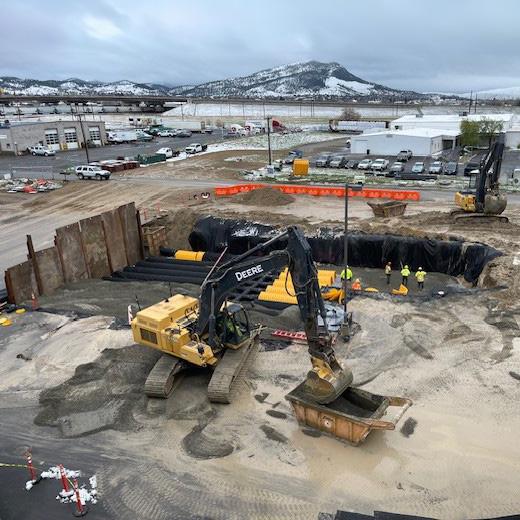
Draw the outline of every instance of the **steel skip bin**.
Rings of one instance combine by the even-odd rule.
[[[363,442],[372,430],[394,430],[397,423],[412,404],[411,400],[407,398],[377,395],[358,388],[350,387],[336,400],[326,405],[317,404],[306,396],[303,383],[286,395],[286,399],[290,401],[299,424],[321,431],[339,440],[344,441],[356,446]],[[401,408],[392,417],[384,418],[389,407],[396,407]]]

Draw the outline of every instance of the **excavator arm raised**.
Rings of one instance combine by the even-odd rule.
[[[302,232],[296,227],[289,227],[286,231],[261,244],[215,269],[211,276],[206,280],[201,289],[197,334],[201,337],[207,333],[209,346],[215,347],[217,342],[216,327],[216,317],[230,292],[245,281],[288,266],[305,330],[312,366],[305,383],[305,389],[308,397],[321,404],[325,404],[334,400],[351,385],[353,378],[349,369],[344,369],[337,360],[332,345],[332,338],[327,329],[325,309],[318,282],[317,272],[312,256],[311,248]],[[266,256],[257,256],[265,253],[275,244],[282,244],[286,243],[285,249],[273,251]],[[318,326],[318,316],[322,318],[324,326],[321,330]]]

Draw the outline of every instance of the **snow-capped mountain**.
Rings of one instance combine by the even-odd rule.
[[[480,99],[520,99],[520,86],[516,87],[510,87],[479,91],[471,93],[466,93],[461,96],[469,98],[471,95]]]
[[[30,95],[76,94],[105,95],[178,95],[194,97],[242,97],[265,98],[335,98],[369,100],[384,100],[425,99],[431,96],[409,91],[394,89],[359,78],[337,63],[323,63],[315,61],[304,62],[263,70],[250,75],[200,84],[171,87],[160,84],[143,84],[125,80],[116,82],[106,83],[98,81],[89,81],[73,78],[61,81],[55,80],[44,81],[31,79],[21,79],[14,77],[0,77],[0,90],[7,94]]]
[[[397,90],[364,80],[354,75],[337,63],[323,63],[315,61],[287,65],[260,71],[251,75],[206,83],[193,87],[179,87],[172,89],[172,93],[197,97],[258,97],[262,98],[285,97],[328,97],[374,99],[405,98],[420,98],[425,96],[414,92]]]
[[[125,80],[108,83],[97,81],[89,81],[73,78],[61,81],[55,80],[46,80],[22,79],[14,77],[0,77],[0,89],[7,94],[29,95],[84,94],[100,95],[107,94],[134,95],[160,95],[169,94],[170,88],[160,85],[155,85],[141,84]]]

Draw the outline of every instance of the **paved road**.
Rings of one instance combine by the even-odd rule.
[[[73,151],[59,152],[53,157],[47,157],[26,155],[20,156],[4,155],[0,157],[0,175],[6,173],[13,173],[17,177],[60,178],[59,172],[66,167],[79,165],[87,163],[85,150],[75,150]],[[168,147],[175,149],[183,149],[189,144],[193,142],[204,144],[211,144],[223,140],[219,132],[212,134],[194,134],[189,138],[164,138],[158,137],[150,142],[110,145],[102,147],[89,149],[90,162],[99,160],[112,159],[119,157],[132,157],[138,154],[151,154],[156,152],[159,148]]]

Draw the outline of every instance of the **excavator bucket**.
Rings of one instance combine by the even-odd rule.
[[[352,371],[348,368],[343,368],[339,365],[327,374],[319,373],[323,371],[315,369],[308,372],[307,376],[302,386],[302,391],[308,400],[321,404],[327,404],[337,399],[353,383],[353,376]]]

